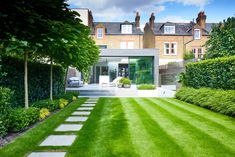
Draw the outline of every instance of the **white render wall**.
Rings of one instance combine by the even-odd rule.
[[[80,16],[79,18],[81,19],[83,24],[87,26],[88,26],[88,12],[89,10],[85,8],[73,8],[75,9],[70,9],[77,12],[81,15]]]

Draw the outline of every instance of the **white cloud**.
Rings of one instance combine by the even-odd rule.
[[[134,19],[134,12],[139,11],[141,15],[145,15],[149,16],[152,12],[156,14],[160,12],[162,12],[166,9],[164,5],[165,3],[170,2],[180,3],[184,5],[192,5],[200,8],[200,10],[203,10],[204,6],[210,3],[213,0],[68,0],[68,4],[82,8],[88,8],[92,11],[95,18],[94,17],[95,20],[104,21],[123,21],[127,19]]]

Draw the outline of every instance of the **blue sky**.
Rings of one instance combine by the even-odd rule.
[[[93,14],[94,21],[108,21],[112,22],[119,21],[121,22],[126,20],[130,21],[134,21],[136,11],[139,11],[141,16],[141,23],[142,27],[148,21],[149,17],[152,12],[155,14],[155,22],[163,22],[167,21],[176,22],[187,22],[191,21],[196,18],[199,11],[203,10],[207,16],[207,22],[219,22],[228,17],[235,16],[235,0],[70,0],[67,2],[70,6],[70,8],[87,8],[91,10]]]

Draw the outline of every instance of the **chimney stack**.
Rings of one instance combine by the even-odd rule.
[[[93,18],[92,13],[89,9],[88,14],[88,25],[92,30]]]
[[[140,17],[139,12],[136,12],[135,23],[137,28],[141,27],[140,26]]]
[[[198,16],[196,20],[197,24],[203,28],[205,28],[206,22],[206,16],[204,12],[205,11],[202,11],[198,13]]]
[[[150,28],[153,30],[154,28],[154,22],[155,18],[154,13],[152,13],[150,18],[149,21]]]

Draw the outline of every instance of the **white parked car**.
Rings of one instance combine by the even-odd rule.
[[[77,77],[72,77],[68,79],[68,87],[82,87],[84,83],[84,82]]]

